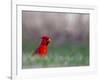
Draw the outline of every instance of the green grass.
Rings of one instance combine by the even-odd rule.
[[[42,58],[36,55],[37,56],[32,57],[32,51],[35,50],[37,44],[32,44],[26,43],[28,44],[23,44],[23,49],[22,47],[23,51],[22,63],[23,67],[21,68],[38,68],[53,67],[62,67],[77,66],[88,66],[89,64],[89,48],[88,44],[86,44],[80,43],[82,44],[71,43],[63,44],[59,46],[54,46],[53,44],[49,45],[49,49],[48,54],[47,56]]]

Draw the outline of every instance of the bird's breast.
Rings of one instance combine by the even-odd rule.
[[[43,46],[45,45],[39,47],[39,55],[42,56],[46,55],[48,50],[47,46]]]

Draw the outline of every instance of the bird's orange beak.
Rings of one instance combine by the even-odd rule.
[[[48,42],[50,43],[52,41],[49,37]]]

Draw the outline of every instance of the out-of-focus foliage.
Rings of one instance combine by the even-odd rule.
[[[56,47],[52,45],[49,46],[48,56],[47,54],[47,56],[42,58],[38,56],[37,55],[33,57],[32,55],[32,51],[35,50],[36,46],[32,44],[28,44],[25,46],[24,44],[25,49],[23,51],[23,68],[38,68],[43,67],[41,68],[46,67],[66,67],[71,66],[69,67],[74,66],[88,66],[89,64],[89,49],[88,44],[77,44],[70,43],[66,44],[62,44],[61,46],[57,47]]]

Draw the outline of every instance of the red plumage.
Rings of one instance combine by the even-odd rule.
[[[42,38],[41,42],[39,46],[35,51],[35,52],[32,53],[33,57],[36,53],[37,54],[42,57],[47,55],[48,51],[48,45],[51,41],[51,38],[47,36],[42,36]]]

